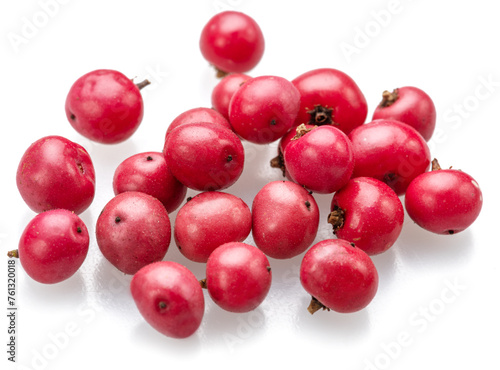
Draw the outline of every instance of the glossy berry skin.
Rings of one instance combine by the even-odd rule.
[[[219,71],[227,73],[234,72],[241,73],[249,71],[256,66],[263,56],[265,45],[263,34],[259,26],[254,19],[243,13],[235,11],[225,11],[217,14],[209,20],[202,30],[199,44],[202,55],[207,61],[216,67]]]
[[[19,259],[26,273],[35,281],[46,284],[53,284],[61,282],[73,276],[84,262],[89,248],[89,238],[88,231],[83,221],[73,212],[62,209],[55,209],[38,214],[29,222],[21,236],[18,249]]]
[[[91,158],[85,149],[78,144],[60,136],[48,136],[40,139],[30,145],[23,155],[18,166],[16,177],[17,187],[23,199],[32,210],[37,213],[60,208],[69,210],[79,214],[86,210],[93,201],[95,193],[95,172]]]
[[[355,161],[353,177],[373,177],[386,183],[399,195],[404,194],[411,181],[420,174],[428,170],[430,163],[430,154],[428,146],[422,136],[410,126],[395,120],[375,120],[356,129],[348,136],[352,143]]]
[[[228,120],[218,112],[214,109],[202,107],[190,109],[178,115],[171,123],[168,128],[166,133],[165,140],[167,136],[172,130],[181,125],[189,123],[197,123],[202,122],[212,124],[216,124],[228,129],[233,130]]]
[[[244,159],[244,151],[242,143],[234,132],[218,125],[202,123],[191,123],[177,127],[168,136],[163,150],[168,166],[172,173],[178,180],[191,189],[202,191],[224,189],[235,183],[243,171]]]
[[[221,245],[230,242],[241,242],[249,235],[252,225],[252,216],[248,206],[242,199],[230,194],[213,191],[198,194],[181,207],[176,217],[174,229],[174,238],[179,249],[186,258],[196,262],[206,262],[211,253]]]
[[[359,177],[350,180],[345,186],[334,194],[331,204],[331,213],[329,217],[329,221],[337,238],[352,242],[369,255],[375,255],[386,251],[395,243],[401,232],[404,219],[404,210],[400,199],[390,187],[377,179],[365,177]]]
[[[156,198],[162,202],[168,213],[174,212],[181,204],[185,198],[187,191],[187,187],[182,184],[173,176],[166,163],[163,153],[159,152],[145,152],[132,155],[119,164],[115,171],[113,178],[113,188],[115,195],[128,191],[136,191],[148,194]]]
[[[436,110],[433,102],[429,95],[417,87],[409,86],[394,89],[392,93],[384,90],[383,99],[374,111],[373,120],[380,119],[392,119],[400,121],[411,126],[419,132],[426,141],[429,141],[434,131],[436,122]]]
[[[210,296],[216,304],[225,310],[232,312],[248,312],[258,307],[265,299],[270,289],[272,278],[271,268],[267,257],[256,247],[244,243],[233,242],[220,245],[210,256],[207,262],[206,269],[206,279],[205,284]]]
[[[130,288],[133,299],[140,313],[149,325],[164,335],[173,338],[186,338],[194,334],[201,324],[204,314],[205,303],[202,289],[198,281],[191,271],[181,264],[171,261],[160,261],[148,265],[140,269],[132,278]]]
[[[332,193],[338,190],[346,184],[349,180],[353,171],[354,165],[354,157],[351,143],[346,135],[340,130],[330,125],[316,127],[298,139],[290,142],[286,147],[284,153],[284,158],[285,166],[292,180],[313,192],[320,193]]]
[[[230,101],[235,92],[248,80],[252,77],[245,74],[239,73],[231,73],[224,77],[219,82],[212,91],[211,98],[212,107],[218,112],[224,116],[225,118],[229,120],[229,107]]]
[[[99,248],[106,259],[119,270],[126,274],[132,275],[146,265],[163,259],[169,247],[171,236],[171,227],[168,214],[162,203],[157,199],[145,193],[128,191],[117,195],[108,202],[97,219],[96,230],[96,237]]]
[[[112,144],[121,142],[129,138],[138,129],[143,117],[143,101],[139,89],[133,81],[118,71],[102,69],[90,72],[82,76],[72,85],[66,99],[65,108],[67,119],[76,131],[88,139],[101,143]]]
[[[343,72],[335,69],[327,68],[322,68],[309,71],[291,81],[300,93],[301,97],[300,108],[294,125],[307,124],[317,125],[332,124],[347,134],[365,122],[368,110],[366,100],[363,94],[353,79]]]
[[[470,226],[477,218],[481,210],[483,201],[482,193],[477,182],[468,174],[459,170],[449,169],[440,169],[424,173],[414,179],[408,188],[405,197],[405,207],[411,219],[423,228],[434,233],[447,235],[461,232]]]
[[[293,125],[299,109],[300,103],[300,95],[298,91],[291,82],[281,77],[275,76],[260,76],[251,79],[246,82],[236,91],[231,99],[229,109],[229,119],[234,131],[243,138],[251,142],[259,144],[266,144],[277,140],[283,136]]]
[[[342,313],[350,313],[358,311],[366,307],[373,300],[378,288],[378,273],[370,257],[362,250],[341,239],[327,239],[314,245],[305,253],[300,268],[300,281],[305,290],[322,305],[327,308]]]
[[[264,186],[255,196],[252,206],[252,233],[255,244],[268,256],[279,259],[291,258],[304,252],[313,242],[317,233],[319,222],[319,210],[316,202],[312,195],[301,186],[289,181],[273,181]]]

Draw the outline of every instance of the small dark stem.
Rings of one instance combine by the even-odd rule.
[[[149,80],[145,79],[145,80],[141,82],[136,84],[137,88],[140,90],[145,87],[151,84],[151,82]]]
[[[207,286],[206,279],[206,278],[199,281],[201,288],[206,289],[207,289]]]
[[[270,166],[273,168],[280,168],[282,171],[284,177],[286,173],[286,172],[283,155],[281,149],[278,149],[278,156],[277,156],[270,161]]]
[[[300,138],[315,128],[308,129],[305,124],[300,124],[296,129],[296,134],[291,140],[291,141],[296,140]]]
[[[307,309],[310,314],[313,314],[320,309],[330,311],[330,309],[329,308],[325,306],[314,297],[312,297],[310,304]]]
[[[7,256],[10,258],[19,258],[19,255],[18,250],[12,250],[7,253]]]
[[[344,210],[336,205],[335,205],[333,210],[328,216],[328,223],[332,224],[333,229],[333,233],[336,234],[339,229],[343,227],[345,220],[345,210]]]
[[[221,79],[228,75],[228,72],[223,71],[218,68],[214,66],[214,67],[216,71],[216,77]]]
[[[388,107],[395,103],[399,97],[399,93],[398,89],[394,89],[392,93],[386,90],[381,94],[383,98],[379,105],[381,107]]]
[[[333,120],[332,113],[333,115],[333,109],[319,105],[315,105],[313,109],[306,112],[311,116],[308,124],[321,126],[322,125],[333,125],[337,124]]]
[[[435,157],[432,162],[432,169],[430,170],[435,171],[440,170],[442,169],[440,165],[439,164],[438,160]]]

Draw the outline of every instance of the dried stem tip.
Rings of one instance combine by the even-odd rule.
[[[335,205],[333,210],[328,216],[328,223],[332,224],[334,235],[341,228],[343,227],[345,220],[345,210],[344,210],[336,205]]]
[[[310,304],[307,309],[310,314],[313,314],[320,309],[330,311],[330,309],[329,308],[325,306],[314,297],[312,297]]]
[[[435,157],[432,161],[432,169],[430,170],[435,171],[443,169],[440,166],[438,161]]]
[[[19,255],[18,250],[12,250],[7,253],[7,256],[10,258],[19,258]]]
[[[300,138],[315,128],[309,129],[308,130],[305,124],[300,124],[296,129],[296,135],[290,140],[296,140]]]
[[[381,94],[383,98],[379,105],[381,107],[388,107],[390,106],[397,101],[398,97],[399,97],[399,93],[398,89],[394,89],[392,93],[386,90]]]
[[[199,281],[199,282],[202,289],[207,289],[207,287],[206,278]]]
[[[140,90],[146,86],[147,86],[152,83],[150,81],[146,79],[147,80],[145,80],[141,82],[136,84],[137,88]]]

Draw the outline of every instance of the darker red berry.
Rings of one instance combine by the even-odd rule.
[[[137,85],[130,79],[118,71],[101,69],[89,72],[78,79],[72,86],[67,96],[65,105],[66,115],[69,122],[80,134],[93,141],[109,144],[118,143],[127,139],[138,129],[143,117],[143,101],[140,92],[140,88],[148,84],[148,81]]]
[[[320,242],[312,246],[304,256],[300,268],[300,280],[303,287],[313,298],[308,312],[313,313],[321,308],[328,309],[343,313],[351,313],[365,308],[373,299],[378,289],[378,273],[370,257],[363,251],[347,241],[339,239],[328,239]]]
[[[113,187],[115,195],[128,191],[139,191],[150,195],[161,201],[165,207],[168,213],[175,211],[180,205],[184,199],[188,189],[174,177],[168,168],[163,153],[159,152],[143,152],[129,157],[119,164],[115,171],[113,179]]]
[[[89,246],[89,237],[87,229],[83,221],[74,213],[68,210],[60,209],[54,209],[39,214],[30,221],[24,230],[19,242],[18,256],[25,271],[31,278],[41,283],[48,284],[58,283],[71,277],[82,265],[86,257]]]
[[[131,293],[138,310],[147,322],[155,329],[166,336],[176,338],[185,338],[194,334],[201,324],[205,307],[203,291],[198,281],[191,271],[178,263],[170,261],[160,261],[141,268],[133,277],[130,284]]]
[[[244,151],[242,143],[234,132],[218,125],[202,123],[192,123],[178,126],[167,137],[163,151],[169,168],[177,179],[189,188],[202,191],[209,190],[219,190],[227,188],[236,182],[243,171],[244,159]]]
[[[323,68],[309,71],[295,78],[292,82],[299,92],[301,96],[300,109],[295,122],[296,126],[300,124],[323,125],[333,125],[347,134],[356,127],[364,123],[366,118],[368,109],[365,98],[358,86],[348,75],[338,70],[329,68]]]
[[[260,76],[246,81],[234,94],[231,100],[229,108],[229,120],[235,132],[243,138],[254,143],[263,144],[272,142],[282,137],[293,125],[299,109],[300,101],[300,94],[291,82],[281,77],[275,76]]]
[[[272,277],[271,268],[268,260],[264,254],[257,248],[244,243],[233,242],[224,244],[214,250],[207,261],[206,270],[206,279],[204,283],[211,297],[216,304],[225,310],[233,312],[247,312],[252,310],[259,306],[266,297],[270,289]]]
[[[413,179],[428,169],[430,164],[430,153],[427,144],[423,138],[414,128],[395,120],[376,120],[355,129],[349,135],[352,145],[355,163],[353,177],[373,177],[386,183],[399,195],[404,194],[408,186]]]
[[[198,194],[181,207],[175,219],[174,235],[177,246],[183,255],[190,260],[198,262],[206,262],[211,253],[221,245],[230,242],[241,242],[249,235],[252,225],[252,216],[249,208],[243,200],[231,194],[213,191]]]
[[[412,181],[405,195],[405,207],[411,219],[424,229],[439,234],[455,234],[468,228],[477,218],[481,210],[483,200],[481,191],[477,182],[469,175],[463,171],[451,169],[441,169],[435,159],[433,165],[433,170],[420,175]]]
[[[95,193],[95,172],[91,158],[85,149],[78,144],[60,136],[47,136],[36,141],[26,150],[18,165],[16,177],[17,187],[23,199],[32,210],[38,213],[57,208],[67,209],[79,214],[86,210],[93,201]]]
[[[221,114],[227,119],[229,120],[229,107],[230,101],[235,92],[248,80],[252,77],[245,74],[239,73],[231,73],[223,78],[214,88],[211,95],[211,102],[214,109]]]
[[[426,141],[430,140],[434,131],[436,122],[436,110],[433,101],[425,92],[418,88],[409,86],[398,88],[393,90],[393,92],[383,91],[383,99],[374,111],[373,120],[380,119],[392,119],[400,121],[409,125],[416,129]]]
[[[218,69],[222,73],[226,73],[235,72],[240,73],[248,71],[255,67],[261,59],[264,52],[265,44],[264,38],[261,29],[254,19],[244,13],[233,11],[224,11],[213,16],[207,23],[202,30],[199,44],[201,52],[204,58]]]
[[[334,194],[331,204],[331,212],[327,221],[332,224],[334,233],[338,238],[352,242],[370,256],[384,252],[394,244],[401,232],[404,219],[404,213],[403,206],[399,198],[393,190],[383,182],[373,178],[363,177],[358,177],[351,180],[342,188]]]

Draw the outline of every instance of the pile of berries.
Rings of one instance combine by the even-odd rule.
[[[203,56],[215,67],[221,79],[212,91],[212,108],[194,108],[178,115],[167,129],[162,151],[141,152],[126,159],[115,170],[112,187],[116,196],[107,203],[96,221],[96,241],[103,256],[117,269],[132,276],[130,290],[139,311],[150,325],[169,337],[184,338],[193,334],[202,322],[205,305],[203,287],[218,306],[230,312],[250,312],[262,303],[271,287],[272,271],[268,257],[285,260],[303,254],[299,277],[305,291],[312,296],[309,312],[325,309],[348,313],[363,309],[372,301],[378,289],[378,274],[370,256],[386,252],[397,240],[403,228],[404,210],[400,196],[404,195],[404,207],[413,221],[430,232],[447,235],[459,233],[471,225],[480,213],[483,198],[477,182],[462,170],[443,169],[432,159],[427,145],[436,124],[436,110],[430,97],[419,88],[408,86],[385,92],[369,123],[365,123],[368,111],[366,99],[352,78],[337,69],[325,68],[305,72],[291,81],[278,76],[251,76],[244,74],[257,65],[264,53],[264,37],[256,21],[241,12],[225,11],[212,17],[201,32],[200,47]],[[19,257],[26,274],[40,283],[51,284],[66,280],[80,268],[88,252],[90,238],[86,226],[78,215],[91,206],[95,191],[95,172],[90,156],[83,147],[60,136],[47,136],[30,145],[21,160],[17,172],[17,186],[24,201],[37,214],[22,233],[17,251],[8,252],[10,257]],[[144,109],[140,90],[150,82],[136,83],[115,70],[96,70],[81,77],[70,87],[65,106],[68,122],[83,136],[98,143],[113,144],[130,138],[141,123]],[[242,139],[260,146],[280,140],[276,158],[270,159],[270,165],[283,173],[284,181],[272,181],[259,190],[250,207],[239,197],[222,191],[237,182],[244,169],[245,154]],[[320,224],[319,209],[313,194],[333,194],[328,220],[336,237],[313,244]],[[206,276],[201,282],[184,265],[164,259],[173,236],[180,253],[191,261],[206,264]],[[184,203],[188,188],[200,192]],[[255,247],[243,242],[252,233]],[[169,215],[178,209],[173,228]]]

